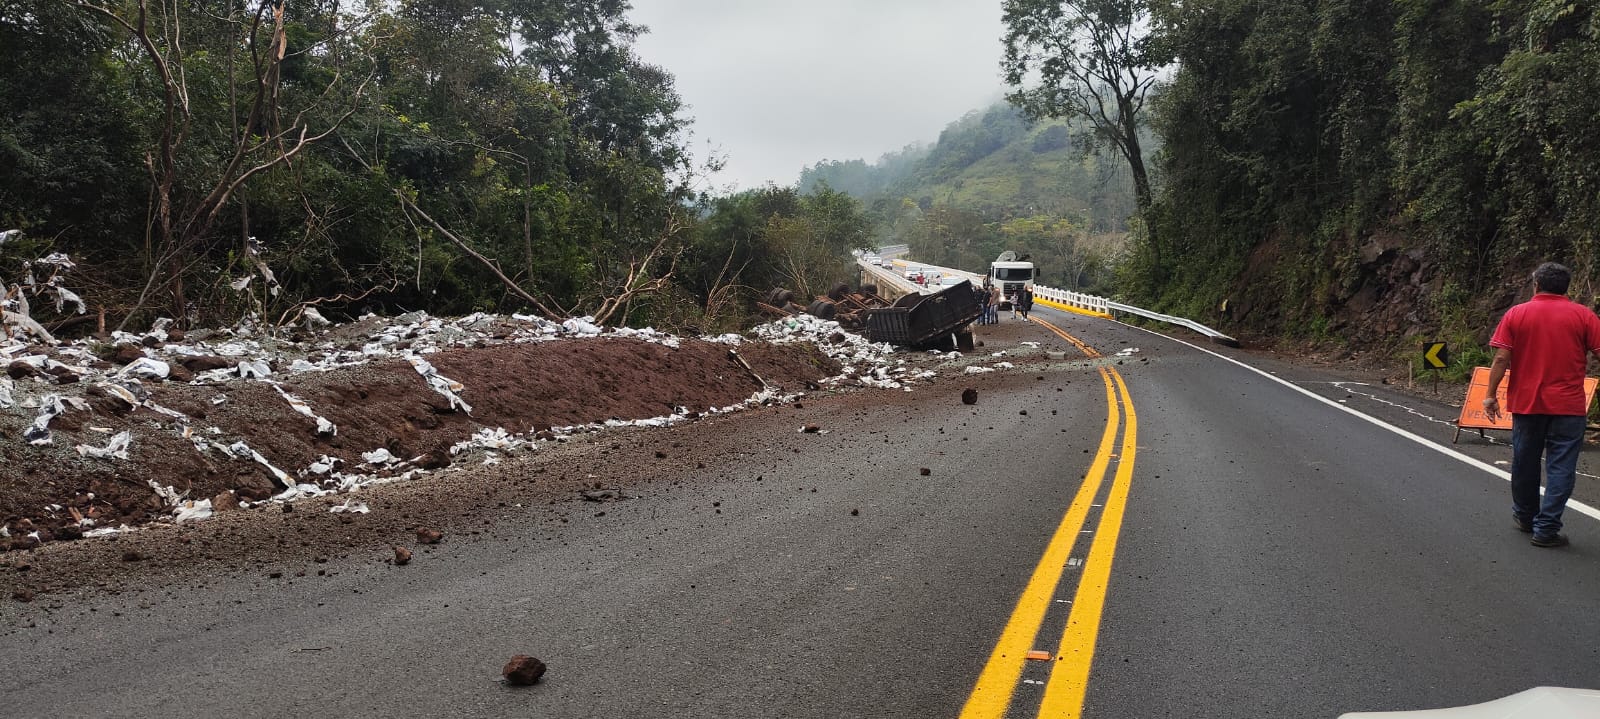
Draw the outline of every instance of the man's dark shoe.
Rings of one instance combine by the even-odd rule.
[[[1545,537],[1541,537],[1536,535],[1530,539],[1532,546],[1548,548],[1564,547],[1570,543],[1568,539],[1565,535],[1558,534]]]
[[[1532,533],[1533,531],[1531,520],[1524,519],[1513,516],[1513,520],[1516,527],[1519,531],[1526,533]]]

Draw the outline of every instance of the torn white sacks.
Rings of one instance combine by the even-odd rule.
[[[348,499],[341,505],[337,505],[330,507],[330,513],[343,513],[364,514],[370,511],[369,507],[364,503],[352,499]]]
[[[113,436],[106,447],[98,448],[84,444],[77,444],[76,450],[80,456],[102,459],[128,459],[127,450],[131,441],[131,433],[125,430]]]
[[[238,441],[228,447],[229,452],[234,456],[241,459],[253,460],[267,469],[279,486],[284,488],[293,487],[294,483],[290,481],[290,477],[283,471],[272,465],[267,459],[243,442]]]
[[[42,398],[39,405],[39,412],[34,421],[24,432],[23,437],[31,446],[43,446],[52,442],[52,436],[48,425],[53,419],[66,411],[59,395],[49,394]]]
[[[285,399],[296,412],[314,420],[317,424],[317,434],[324,437],[337,435],[337,425],[313,412],[307,403],[286,391],[274,381],[268,383]]]
[[[170,365],[163,361],[145,357],[141,357],[126,365],[119,373],[119,375],[137,377],[142,379],[159,380],[165,380],[170,375]]]
[[[182,501],[176,505],[173,520],[178,523],[208,519],[213,515],[213,507],[210,499]]]
[[[13,380],[9,377],[0,376],[0,409],[8,409],[15,405],[12,395],[14,387]]]
[[[432,389],[449,400],[452,409],[460,408],[470,415],[473,408],[456,394],[464,390],[463,384],[439,375],[434,367],[423,358],[415,356],[407,357],[408,361],[418,373],[422,376]]]

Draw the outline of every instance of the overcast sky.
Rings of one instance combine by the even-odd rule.
[[[726,157],[727,167],[714,181],[716,187],[754,188],[769,182],[785,186],[796,182],[803,166],[823,160],[875,159],[914,141],[933,141],[946,124],[1001,98],[1004,90],[998,67],[1002,29],[1000,0],[633,0],[632,20],[651,29],[635,45],[641,59],[669,70],[694,122],[692,149],[703,160],[709,144]]]

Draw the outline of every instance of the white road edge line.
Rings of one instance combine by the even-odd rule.
[[[1324,397],[1291,382],[1235,359],[1203,347],[1141,327],[1120,322],[1117,323],[1184,345],[1234,364],[1336,409],[1347,413],[1452,458],[1510,482],[1510,473],[1403,429],[1396,427],[1376,418]],[[1600,510],[1576,500],[1569,500],[1567,507],[1594,519],[1600,520]]]

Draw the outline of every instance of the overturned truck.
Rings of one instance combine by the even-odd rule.
[[[971,284],[963,281],[932,294],[908,294],[893,303],[877,295],[876,288],[869,285],[852,292],[844,285],[835,286],[827,295],[818,297],[804,308],[796,304],[794,292],[774,288],[758,306],[770,315],[787,316],[804,313],[839,322],[842,328],[861,333],[871,340],[919,349],[949,349],[972,350],[973,342],[969,325],[982,314],[982,306]]]

